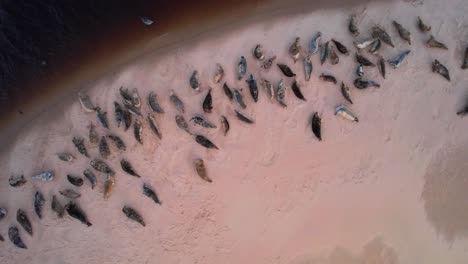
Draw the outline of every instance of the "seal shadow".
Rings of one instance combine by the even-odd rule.
[[[374,263],[399,264],[398,256],[395,250],[384,242],[383,237],[376,237],[363,246],[359,254],[355,254],[348,249],[341,247],[335,247],[327,256],[326,254],[299,256],[289,264],[351,264]]]
[[[421,196],[423,200],[427,219],[433,226],[438,234],[441,234],[448,242],[452,242],[457,238],[464,237],[468,237],[468,205],[466,202],[468,199],[468,163],[467,159],[468,155],[468,141],[462,144],[445,146],[438,151],[428,165],[424,179],[424,184]]]

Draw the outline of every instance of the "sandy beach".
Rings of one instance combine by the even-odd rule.
[[[84,113],[76,96],[45,111],[15,134],[0,156],[0,206],[8,209],[8,215],[0,221],[0,233],[6,240],[0,243],[1,263],[282,263],[286,264],[403,263],[466,263],[468,256],[468,178],[466,174],[468,147],[468,117],[463,118],[454,114],[468,102],[468,71],[460,69],[463,53],[468,43],[468,5],[464,0],[418,1],[379,2],[347,8],[339,8],[284,15],[278,14],[225,30],[218,28],[172,46],[151,51],[95,80],[84,81],[85,85],[76,89],[87,93],[95,104],[107,112],[111,129],[102,128],[94,113]],[[82,175],[91,160],[78,153],[72,142],[73,136],[84,137],[91,158],[99,158],[98,147],[89,144],[87,127],[91,121],[95,124],[99,135],[116,134],[124,140],[128,150],[119,152],[111,143],[111,154],[107,161],[117,173],[115,188],[106,202],[103,198],[104,173],[95,172],[99,180],[93,190],[88,182],[78,189],[67,181],[66,174]],[[365,78],[380,82],[381,88],[356,89],[353,85],[356,74],[353,40],[365,40],[373,25],[382,25],[392,37],[395,49],[383,44],[379,54],[389,59],[408,49],[412,51],[399,68],[393,69],[387,64],[387,78],[382,78],[376,67],[364,67]],[[117,127],[114,116],[114,101],[122,101],[118,90],[121,86],[138,89],[142,102],[141,110],[144,117],[151,111],[147,103],[148,93],[156,92],[165,114],[154,114],[163,138],[157,139],[143,118],[143,146],[135,140],[132,128],[127,131]],[[311,39],[318,31],[322,31],[322,42],[335,38],[351,50],[350,56],[339,54],[338,65],[320,64],[319,54],[312,55],[313,71],[310,81],[305,80],[302,60],[294,63],[287,50],[297,36],[306,51]],[[275,63],[286,63],[297,74],[296,79],[307,101],[298,100],[290,89],[286,93],[286,109],[268,98],[259,80],[266,79],[276,86],[281,78],[289,88],[294,79],[285,77],[275,65],[266,71],[251,53],[256,44],[263,44],[266,57],[277,56]],[[220,150],[204,148],[176,125],[175,116],[178,112],[168,99],[172,88],[185,104],[185,120],[201,114],[217,125],[215,130],[189,124],[195,134],[203,134],[218,146]],[[67,215],[61,219],[49,208],[53,194],[64,204],[69,201],[58,192],[69,187],[82,194],[76,201],[93,224],[90,228]],[[20,235],[29,249],[16,248],[8,239],[8,228],[17,224],[16,211],[19,207],[25,210],[32,222],[34,235],[30,236],[20,227]],[[258,79],[259,99],[256,104],[250,95],[246,77],[237,81],[237,64],[242,55],[247,59],[247,73]],[[227,98],[222,89],[224,81],[232,88],[241,88],[248,108],[243,110]],[[145,219],[146,228],[130,220],[121,211],[125,204],[137,209]],[[193,164],[195,158],[203,158],[213,182],[209,183],[197,176]],[[335,108],[341,104],[348,106],[359,118],[359,124],[335,116]],[[316,111],[321,116],[323,141],[319,141],[310,130],[310,118]],[[38,190],[43,193],[46,201],[42,220],[34,214],[33,195]],[[450,82],[430,70],[434,58],[446,65],[450,72]],[[411,46],[401,39],[392,24],[395,19],[411,32]],[[162,202],[159,206],[141,193],[144,182],[154,188]],[[431,34],[448,45],[448,50],[426,48],[424,43]],[[131,177],[122,171],[119,162],[122,158],[129,160],[142,178]],[[31,181],[30,176],[49,170],[55,171],[56,177],[52,182]],[[213,95],[213,113],[203,114],[202,103],[210,87]],[[13,188],[8,183],[9,176],[22,174],[29,180],[23,187]],[[349,33],[347,25],[351,14],[356,14],[360,36],[355,38]],[[189,86],[189,77],[195,69],[200,73],[201,87],[197,93]],[[342,81],[351,87],[352,106],[343,98],[339,85]],[[421,33],[416,26],[417,15],[433,27],[430,33]],[[255,124],[246,124],[235,118],[235,108],[255,119]],[[55,153],[63,151],[71,152],[76,158],[71,164],[59,160]],[[219,84],[213,81],[217,62],[225,69],[224,79]],[[225,114],[230,124],[230,130],[225,137],[220,128],[220,116]],[[339,80],[337,85],[319,80],[321,73],[332,74]],[[364,52],[374,63],[378,57]]]

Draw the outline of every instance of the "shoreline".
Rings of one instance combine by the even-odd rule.
[[[3,116],[0,125],[0,144],[6,144],[11,143],[11,137],[18,131],[28,126],[28,123],[36,119],[42,114],[53,109],[57,109],[76,99],[73,95],[81,90],[85,90],[104,76],[121,71],[125,66],[142,58],[146,55],[151,54],[150,56],[183,46],[187,40],[199,41],[204,38],[213,36],[217,33],[223,34],[226,30],[233,30],[257,21],[264,21],[278,17],[311,12],[312,10],[342,8],[338,6],[340,1],[318,1],[317,6],[308,6],[308,1],[302,0],[296,1],[296,7],[278,0],[272,1],[261,0],[254,2],[247,1],[226,16],[221,13],[216,16],[212,14],[204,20],[200,18],[205,14],[201,10],[190,18],[176,22],[171,20],[165,23],[162,28],[158,29],[158,21],[147,29],[136,16],[131,28],[139,27],[136,35],[131,33],[123,37],[124,41],[119,48],[112,52],[102,52],[107,44],[105,38],[98,41],[98,48],[90,53],[85,53],[92,48],[88,47],[73,56],[70,63],[62,65],[58,72],[53,72],[34,81],[29,81],[26,85],[26,90],[32,93],[31,97],[23,100],[14,107],[3,110]],[[353,0],[345,4],[349,6],[368,1],[359,0]],[[186,27],[190,20],[197,20],[197,24]],[[112,35],[117,39],[113,43],[119,40],[117,29]],[[71,76],[61,77],[62,73],[69,74],[71,71]],[[75,57],[80,57],[81,61],[73,61]],[[210,12],[220,12],[215,7]],[[19,111],[25,113],[20,115]],[[38,91],[35,87],[39,87]]]

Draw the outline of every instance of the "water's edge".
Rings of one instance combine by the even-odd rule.
[[[3,110],[0,125],[0,140],[4,145],[14,143],[12,139],[20,129],[27,129],[28,124],[46,112],[52,113],[76,99],[76,92],[89,87],[91,83],[105,75],[117,71],[122,67],[141,58],[150,53],[163,52],[186,43],[215,34],[249,24],[259,20],[265,20],[269,18],[309,12],[320,9],[349,7],[365,1],[359,0],[347,1],[346,6],[339,1],[314,1],[312,5],[310,1],[300,0],[287,2],[274,0],[259,0],[255,1],[224,1],[220,3],[216,1],[206,1],[181,5],[177,10],[172,10],[170,5],[147,8],[145,14],[155,20],[155,24],[149,27],[143,25],[138,17],[93,40],[85,41],[80,49],[71,53],[41,78],[32,80],[21,88],[27,91],[28,96],[24,96],[19,100]],[[53,115],[47,115],[47,120],[51,119]]]

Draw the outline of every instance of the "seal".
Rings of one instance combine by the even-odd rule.
[[[25,230],[28,234],[32,236],[33,235],[33,231],[31,223],[28,217],[25,212],[22,209],[18,209],[17,212],[16,217],[17,221]]]
[[[341,82],[341,92],[343,96],[349,103],[353,104],[353,102],[351,98],[350,92],[350,88],[343,82]]]
[[[143,132],[143,127],[141,121],[137,120],[135,120],[134,124],[134,128],[133,130],[135,139],[136,139],[138,143],[143,144],[143,138],[142,140]]]
[[[233,93],[229,87],[226,82],[223,85],[223,90],[225,94],[228,98],[228,99],[232,101],[233,98],[233,96],[234,98]]]
[[[410,52],[409,50],[405,50],[394,58],[390,60],[388,60],[388,63],[395,69],[399,67],[404,60],[408,55]]]
[[[58,152],[60,153],[56,153],[57,157],[61,160],[67,162],[72,162],[74,160],[74,156],[71,154],[67,152]]]
[[[160,104],[158,100],[158,98],[157,94],[152,91],[148,96],[148,104],[152,110],[154,112],[159,114],[163,114],[164,112],[164,111]]]
[[[286,107],[287,107],[287,104],[285,103],[286,87],[284,84],[283,79],[281,79],[278,83],[275,93],[275,97],[277,101],[281,106]]]
[[[135,108],[139,108],[141,105],[141,101],[138,92],[139,91],[135,88],[133,88],[131,92],[128,89],[121,86],[119,90],[121,96],[122,96],[125,105],[126,104],[131,105],[135,107]]]
[[[48,181],[52,181],[54,178],[54,172],[52,171],[49,171],[45,172],[31,176],[32,179],[37,180]]]
[[[320,60],[322,66],[324,64],[326,60],[329,55],[329,43],[328,41],[326,42],[320,46]]]
[[[129,161],[125,159],[122,159],[120,162],[121,167],[123,171],[132,176],[139,177],[141,177],[135,170]]]
[[[223,114],[220,118],[221,122],[221,125],[224,136],[226,136],[230,128],[230,125],[227,119]]]
[[[6,216],[8,212],[7,209],[3,208],[0,207],[0,220],[1,220]]]
[[[377,62],[378,69],[383,78],[385,79],[386,73],[385,59],[381,56],[379,56],[378,63]]]
[[[292,90],[296,97],[301,100],[306,101],[307,101],[303,94],[302,93],[300,88],[299,85],[295,79],[294,81],[291,88],[292,88]]]
[[[332,75],[322,73],[319,77],[320,80],[327,82],[331,82],[335,84],[337,84],[337,78]]]
[[[122,210],[123,213],[130,219],[142,225],[142,226],[146,226],[146,225],[141,215],[134,209],[128,206],[124,206]]]
[[[334,47],[332,46],[330,46],[329,49],[329,57],[331,65],[335,65],[339,63],[339,58],[337,53]]]
[[[88,179],[91,185],[91,186],[93,190],[97,183],[97,180],[95,174],[88,168],[83,171],[83,175],[84,175],[86,179]]]
[[[390,36],[385,30],[379,26],[373,26],[371,30],[371,34],[373,38],[375,38],[379,39],[386,44],[394,48],[394,45]]]
[[[123,116],[124,126],[124,130],[126,131],[130,128],[132,121],[132,116],[130,112],[125,108],[124,110],[123,108]]]
[[[265,57],[265,56],[262,45],[259,44],[254,48],[253,53],[254,57],[259,60],[263,60]]]
[[[99,151],[100,155],[103,159],[107,159],[110,155],[110,149],[106,139],[105,136],[102,136],[99,143]]]
[[[108,166],[104,161],[98,159],[94,159],[90,161],[90,163],[91,167],[95,169],[95,170],[106,174],[115,175],[115,171]]]
[[[186,122],[185,118],[181,115],[176,115],[175,119],[176,121],[177,126],[189,134],[192,134],[189,129],[188,123]]]
[[[109,129],[109,123],[107,117],[107,112],[101,111],[103,110],[99,107],[96,107],[97,117],[99,121],[104,128]]]
[[[358,63],[364,66],[376,67],[375,66],[375,64],[365,57],[357,53],[355,53],[356,59]]]
[[[114,144],[119,150],[124,151],[126,150],[126,146],[124,142],[121,138],[116,135],[113,135],[111,134],[107,136]]]
[[[311,75],[313,68],[312,62],[311,61],[310,56],[305,56],[304,61],[303,59],[304,63],[305,80],[308,81],[310,80]]]
[[[196,124],[206,128],[217,128],[216,125],[215,125],[201,116],[195,115],[189,120],[192,121]]]
[[[250,74],[250,76],[246,81],[248,84],[250,93],[255,103],[256,102],[258,101],[258,88],[257,83],[252,74]]]
[[[278,67],[281,71],[286,77],[293,77],[297,75],[290,69],[290,67],[285,64],[277,64]]]
[[[364,75],[363,66],[362,64],[358,64],[356,71],[356,73],[358,77],[362,77]]]
[[[250,124],[253,124],[254,123],[253,119],[249,117],[237,110],[235,110],[236,116],[240,121]]]
[[[156,193],[148,184],[144,183],[143,186],[143,194],[148,197],[152,199],[155,203],[161,205],[161,202],[157,194]]]
[[[112,175],[107,175],[106,179],[104,183],[104,200],[107,200],[112,190],[115,183],[115,177]]]
[[[341,105],[337,107],[335,111],[335,115],[338,115],[344,118],[352,121],[359,122],[359,120],[356,115],[349,110],[346,106],[342,105]]]
[[[354,80],[354,86],[359,89],[365,89],[369,87],[373,87],[380,88],[380,84],[374,81],[370,80],[364,80],[360,77]]]
[[[393,24],[397,30],[401,38],[407,42],[408,42],[409,45],[411,45],[411,39],[410,32],[400,24],[396,21],[394,19]]]
[[[461,110],[456,113],[458,115],[463,117],[464,116],[467,114],[468,114],[468,104],[466,101],[465,104]],[[0,220],[1,218],[1,213],[0,215]]]
[[[91,122],[90,122],[88,126],[87,126],[89,130],[88,132],[88,136],[89,140],[92,145],[97,145],[99,141],[99,134],[97,133],[95,125]]]
[[[321,126],[321,118],[318,114],[318,112],[315,112],[312,117],[311,124],[311,128],[313,133],[317,138],[320,141],[322,141]]]
[[[244,110],[247,107],[244,101],[243,96],[241,90],[237,89],[234,89],[234,97],[239,106],[243,108]]]
[[[36,190],[34,197],[34,210],[39,219],[42,219],[42,208],[45,203],[45,199],[41,192],[37,191]]]
[[[56,213],[58,218],[63,218],[64,212],[64,208],[62,204],[59,201],[56,196],[57,195],[53,195],[51,203],[51,209]]]
[[[263,62],[262,67],[267,70],[270,68],[277,57],[275,56],[273,56],[269,58]]]
[[[436,59],[435,59],[432,64],[432,71],[439,74],[445,78],[446,80],[450,81],[450,75],[448,69]]]
[[[202,159],[198,158],[199,159],[195,159],[194,164],[195,169],[200,178],[208,182],[212,182],[212,179],[208,176],[206,168]]]
[[[211,148],[218,149],[216,150],[220,149],[212,142],[208,139],[202,135],[196,135],[195,137],[195,141],[202,146],[209,149]]]
[[[194,70],[189,80],[190,85],[194,91],[199,91],[201,83],[199,78],[198,71],[196,70]]]
[[[443,43],[439,41],[437,41],[433,35],[430,35],[429,39],[426,42],[426,46],[430,48],[436,48],[448,50],[448,47]]]
[[[462,64],[461,69],[467,69],[468,67],[468,45],[465,50],[464,56]]]
[[[238,76],[238,80],[241,80],[245,75],[247,71],[247,62],[244,56],[241,56],[238,64],[238,68],[237,70]]]
[[[162,135],[158,127],[155,119],[153,115],[148,113],[147,118],[148,122],[153,133],[160,139],[162,139]]]
[[[379,52],[380,47],[381,49],[381,41],[378,39],[376,39],[370,46],[369,50],[368,50],[370,54],[377,55]]]
[[[349,51],[347,47],[340,42],[336,40],[333,38],[330,40],[332,41],[339,52],[344,55],[349,55]]]
[[[22,240],[19,234],[19,231],[17,227],[15,226],[11,226],[8,230],[8,235],[10,240],[16,247],[24,249],[27,249],[27,247]]]
[[[293,42],[289,48],[289,54],[293,59],[294,63],[296,63],[296,62],[299,58],[301,50],[301,46],[299,44],[300,38],[298,37],[296,37],[294,42]]]
[[[217,63],[216,65],[216,69],[214,77],[214,82],[217,83],[218,83],[223,79],[224,75],[224,70],[221,64]]]
[[[132,104],[133,99],[132,95],[128,89],[129,88],[124,88],[122,85],[119,89],[120,94],[124,102],[124,103],[131,104]]]
[[[84,182],[82,178],[81,177],[69,174],[67,174],[67,178],[68,180],[71,184],[79,187],[83,185]]]
[[[311,39],[310,46],[309,50],[310,54],[316,54],[321,44],[321,32],[317,32],[315,36]]]
[[[203,99],[202,107],[205,113],[211,113],[213,109],[212,101],[211,88],[209,88],[207,95],[206,94],[204,101]]]
[[[91,101],[89,97],[86,93],[82,92],[79,92],[78,95],[80,104],[85,112],[92,112],[96,111],[96,107]]]
[[[27,181],[24,177],[24,175],[13,176],[13,174],[9,179],[9,185],[13,187],[19,187],[25,184]]]
[[[132,90],[131,97],[131,105],[132,105],[137,108],[140,108],[141,104],[141,101],[137,88],[133,88]]]
[[[82,223],[87,225],[89,227],[93,225],[88,221],[88,220],[86,215],[82,209],[76,204],[72,201],[69,202],[69,203],[65,205],[65,209],[70,216],[78,220]]]
[[[174,90],[171,89],[170,94],[170,100],[175,107],[180,113],[184,113],[184,104],[180,98],[178,97],[174,91]]]
[[[274,95],[274,92],[272,84],[267,80],[266,79],[262,79],[260,82],[260,84],[264,87],[267,94],[270,100],[273,99]]]
[[[80,137],[73,137],[72,141],[79,153],[83,155],[84,156],[89,158],[89,156],[86,148],[84,144],[84,139]]]
[[[139,109],[133,105],[131,104],[127,104],[129,103],[124,102],[124,105],[127,111],[132,114],[138,117],[142,117],[142,115]]]
[[[355,37],[359,36],[360,33],[358,28],[356,24],[356,16],[354,15],[353,14],[350,18],[349,22],[348,27],[349,32]]]
[[[81,195],[81,194],[71,189],[66,189],[58,192],[60,193],[60,194],[67,198],[72,199],[76,199],[82,196]]]
[[[371,38],[369,39],[364,39],[363,41],[357,42],[359,41],[354,41],[353,43],[358,50],[364,49],[371,45],[372,44],[378,39],[374,38]]]
[[[426,25],[418,15],[417,19],[417,23],[419,30],[423,32],[427,32],[431,30],[431,26]]]
[[[144,16],[140,16],[140,19],[143,24],[147,26],[151,26],[154,22],[153,20],[149,18]]]

